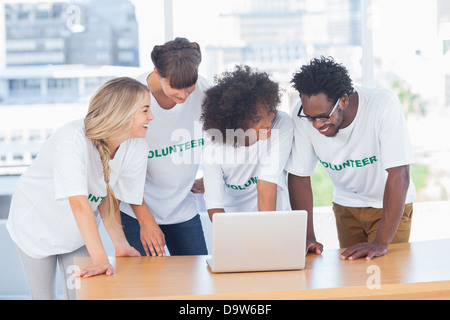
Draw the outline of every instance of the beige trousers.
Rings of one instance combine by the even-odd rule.
[[[339,241],[341,248],[346,248],[357,243],[364,242],[370,242],[374,240],[382,215],[383,209],[367,207],[346,207],[333,203],[333,210],[335,215]],[[411,227],[413,208],[413,204],[411,203],[405,205],[404,212],[395,235],[391,243],[404,243],[409,241]]]

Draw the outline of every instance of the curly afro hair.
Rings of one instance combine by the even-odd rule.
[[[291,81],[292,87],[298,91],[302,95],[313,96],[322,93],[326,95],[331,102],[335,101],[346,94],[351,95],[353,91],[352,81],[346,68],[342,65],[334,61],[335,60],[331,57],[326,58],[322,56],[319,58],[312,59],[308,65],[302,66],[299,72],[295,73]]]
[[[202,113],[201,118],[204,130],[215,129],[220,131],[223,137],[227,137],[226,130],[231,129],[236,130],[240,129],[247,131],[251,126],[252,120],[257,113],[265,110],[269,113],[272,112],[276,115],[277,109],[281,99],[281,92],[278,83],[272,81],[267,73],[254,71],[248,66],[236,66],[233,72],[225,72],[219,77],[215,76],[215,85],[205,92],[206,96],[202,104]]]

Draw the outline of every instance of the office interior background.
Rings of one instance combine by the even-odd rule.
[[[27,298],[27,288],[14,247],[5,228],[12,193],[17,180],[37,154],[45,139],[57,128],[67,122],[84,116],[90,96],[104,81],[117,76],[136,76],[152,68],[150,53],[154,45],[161,44],[178,36],[200,43],[203,57],[199,73],[212,80],[216,74],[232,69],[237,64],[245,64],[270,73],[285,91],[280,108],[289,112],[300,98],[289,83],[293,73],[315,56],[332,56],[348,68],[355,85],[383,87],[395,91],[403,104],[416,159],[411,172],[418,194],[412,238],[418,240],[449,237],[450,207],[450,143],[447,130],[450,117],[450,1],[446,0],[209,0],[70,0],[0,0],[0,298]],[[334,221],[330,208],[333,188],[320,164],[313,177],[314,199],[317,215],[318,240],[331,247],[336,245]],[[209,220],[203,220],[208,233]]]

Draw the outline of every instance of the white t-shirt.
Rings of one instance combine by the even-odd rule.
[[[97,207],[106,196],[106,185],[104,181],[103,169],[99,154],[97,150],[85,133],[83,120],[77,120],[69,123],[54,132],[44,144],[35,160],[19,180],[13,195],[7,224],[7,228],[14,242],[28,255],[34,258],[42,258],[52,255],[71,252],[83,246],[84,242],[70,206],[68,198],[72,196],[83,195],[88,196],[88,200],[93,211],[98,215]],[[109,163],[112,170],[110,178],[110,184],[119,200],[137,204],[142,203],[146,158],[148,147],[143,139],[128,139],[121,144],[114,157]]]
[[[271,135],[268,140],[260,140],[248,147],[235,147],[225,144],[215,143],[208,141],[204,149],[203,168],[205,192],[204,196],[206,209],[223,208],[226,212],[247,211],[258,211],[257,200],[257,191],[256,184],[259,179],[277,184],[277,210],[291,210],[289,202],[288,190],[287,190],[285,165],[291,149],[293,133],[291,116],[279,110],[272,124]]]
[[[291,155],[286,167],[287,171],[298,176],[312,176],[318,160],[320,161],[331,179],[335,187],[334,196],[334,202],[341,205],[351,207],[367,207],[382,208],[384,191],[388,174],[386,169],[414,163],[414,159],[408,131],[402,108],[397,96],[391,92],[383,89],[355,88],[359,97],[359,103],[357,113],[354,120],[348,127],[341,129],[334,138],[326,137],[316,130],[308,120],[299,118],[297,114],[302,101],[297,104],[292,113],[294,128],[294,141]],[[405,202],[410,203],[415,200],[415,189],[411,179]]]
[[[149,144],[146,180],[144,195],[146,203],[158,224],[173,224],[187,221],[194,217],[199,211],[195,195],[190,191],[194,183],[201,158],[202,149],[204,144],[202,125],[200,121],[201,107],[204,97],[204,92],[212,85],[204,78],[199,76],[195,89],[188,97],[184,103],[176,104],[172,109],[166,110],[161,107],[151,94],[151,110],[154,116],[154,120],[150,122],[145,140]],[[130,206],[125,203],[121,203],[120,210],[133,217],[135,216]],[[146,85],[146,78],[150,73],[146,73],[137,78]]]

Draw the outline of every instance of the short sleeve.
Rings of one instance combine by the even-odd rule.
[[[310,176],[314,173],[318,160],[308,133],[305,126],[310,124],[296,116],[302,102],[299,102],[292,112],[292,118],[293,122],[294,134],[291,152],[286,165],[286,171],[294,175],[305,177]]]
[[[204,197],[206,209],[225,208],[225,185],[222,168],[221,169],[220,161],[214,161],[222,157],[221,148],[216,148],[212,142],[210,142],[205,145],[203,152],[203,179],[205,191],[204,193]]]
[[[127,203],[139,205],[142,204],[143,199],[147,165],[148,146],[143,139],[131,139],[127,148],[122,169],[117,178],[117,182],[113,187],[116,197],[120,200]]]
[[[283,112],[279,112],[271,130],[272,131],[271,136],[268,140],[262,141],[261,147],[258,151],[260,154],[259,159],[261,164],[260,167],[258,179],[274,183],[282,186],[284,183],[278,179],[283,179],[283,173],[291,151],[293,135],[293,128],[291,116]]]
[[[69,136],[61,137],[56,143],[53,167],[54,180],[55,200],[66,198],[78,195],[88,195],[87,164],[87,150],[86,141],[82,136],[81,132],[76,131]]]
[[[386,92],[386,96],[382,98],[387,100],[383,103],[385,110],[381,116],[381,122],[379,131],[381,151],[381,156],[383,163],[383,168],[385,169],[410,164],[414,162],[414,157],[407,126],[402,107],[397,96],[390,92]]]

